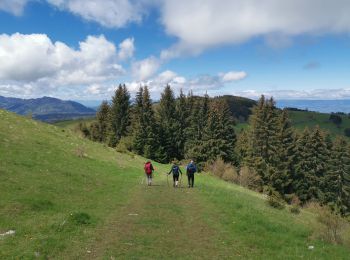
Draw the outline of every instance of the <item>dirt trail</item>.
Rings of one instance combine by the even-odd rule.
[[[166,178],[163,176],[157,180],[156,185],[149,187],[139,184],[137,184],[131,193],[129,201],[123,209],[115,213],[108,223],[99,231],[88,249],[84,258],[95,259],[106,259],[135,258],[139,259],[158,258],[204,258],[211,259],[220,257],[220,255],[228,255],[222,251],[228,249],[221,244],[220,234],[215,229],[209,226],[205,218],[209,216],[208,207],[202,206],[196,188],[190,189],[186,187],[174,189],[173,187],[168,187]]]

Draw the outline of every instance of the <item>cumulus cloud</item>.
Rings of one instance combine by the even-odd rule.
[[[193,78],[186,79],[185,77],[181,76],[174,72],[169,70],[167,70],[154,77],[147,80],[139,81],[135,81],[127,83],[127,87],[128,86],[132,92],[136,92],[140,86],[148,86],[153,93],[160,93],[166,85],[170,85],[173,89],[177,91],[181,89],[186,92],[192,90],[196,93],[209,91],[212,90],[218,90],[223,87],[227,84],[244,79],[248,74],[245,72],[237,72],[233,71],[225,73],[220,73],[217,75],[200,75]]]
[[[86,20],[96,22],[106,27],[114,28],[118,28],[122,27],[131,22],[141,22],[144,9],[141,6],[137,1],[125,0],[46,0],[51,4],[63,10],[67,10],[81,17]]]
[[[53,81],[59,85],[92,83],[111,79],[119,75],[123,72],[123,68],[117,63],[117,56],[116,47],[103,36],[88,36],[85,41],[79,43],[79,49],[75,50],[60,41],[54,43],[44,34],[34,34],[26,35],[17,33],[12,35],[4,34],[0,35],[0,60],[5,61],[0,63],[0,80],[25,81],[30,82],[44,80],[48,80]]]
[[[98,36],[89,36],[83,41],[79,43],[79,49],[74,49],[61,42],[52,42],[48,36],[44,34],[24,34],[16,33],[11,35],[4,34],[0,35],[0,60],[5,61],[0,63],[0,92],[4,94],[9,93],[17,93],[18,89],[22,88],[24,94],[30,91],[47,91],[56,90],[61,87],[66,86],[92,85],[114,80],[125,74],[125,70],[118,62],[120,58],[120,53],[126,53],[122,43],[118,53],[116,46],[102,35]],[[98,89],[90,87],[91,94]],[[129,57],[130,51],[128,55],[122,54],[123,58]]]
[[[28,1],[29,0],[1,0],[0,3],[0,10],[2,10],[13,14],[17,16],[21,15],[23,11],[24,7]]]
[[[132,57],[133,57],[134,51],[135,51],[134,42],[134,38],[128,38],[119,44],[119,47],[118,56],[120,60],[126,60]]]
[[[132,67],[132,75],[136,80],[143,81],[148,79],[154,75],[157,71],[161,65],[160,61],[156,57],[152,56],[151,57],[138,61],[133,62]]]
[[[167,33],[178,38],[179,42],[169,49],[163,52],[163,57],[175,57],[184,53],[186,54],[192,50],[197,53],[205,49],[226,44],[239,44],[255,37],[265,37],[268,44],[274,47],[287,46],[290,44],[289,37],[306,34],[319,35],[330,33],[350,33],[350,2],[346,0],[340,0],[336,1],[330,0],[287,0],[283,1],[277,0],[268,0],[264,1],[256,0],[223,0],[219,1],[211,0],[167,0],[162,2],[161,9],[161,21],[164,26]]]
[[[247,73],[243,71],[232,71],[225,73],[221,74],[222,80],[224,82],[229,82],[241,80],[247,77]]]

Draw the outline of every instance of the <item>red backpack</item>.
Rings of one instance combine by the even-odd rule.
[[[148,174],[152,174],[152,164],[150,163],[146,163],[144,168],[147,175]]]

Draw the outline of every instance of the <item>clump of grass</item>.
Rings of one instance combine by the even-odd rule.
[[[291,209],[290,207],[290,211],[292,214],[296,214],[296,215],[300,213],[300,206],[298,205],[292,205]]]
[[[87,155],[85,151],[85,148],[80,146],[76,148],[75,151],[75,155],[79,157],[80,158],[88,157],[87,156]]]
[[[88,225],[92,223],[92,219],[90,215],[84,212],[75,212],[77,213],[72,213],[69,218],[69,221],[77,225]]]
[[[322,239],[330,243],[337,244],[342,244],[344,239],[343,238],[343,233],[347,226],[347,224],[345,220],[339,215],[334,213],[329,209],[325,207],[320,207],[319,210],[317,219],[322,225],[321,229],[320,230],[320,235]]]

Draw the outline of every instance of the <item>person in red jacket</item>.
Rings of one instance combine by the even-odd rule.
[[[153,165],[152,165],[151,161],[147,161],[144,166],[144,170],[147,178],[147,182],[148,186],[151,186],[152,184],[152,177],[154,169]]]

